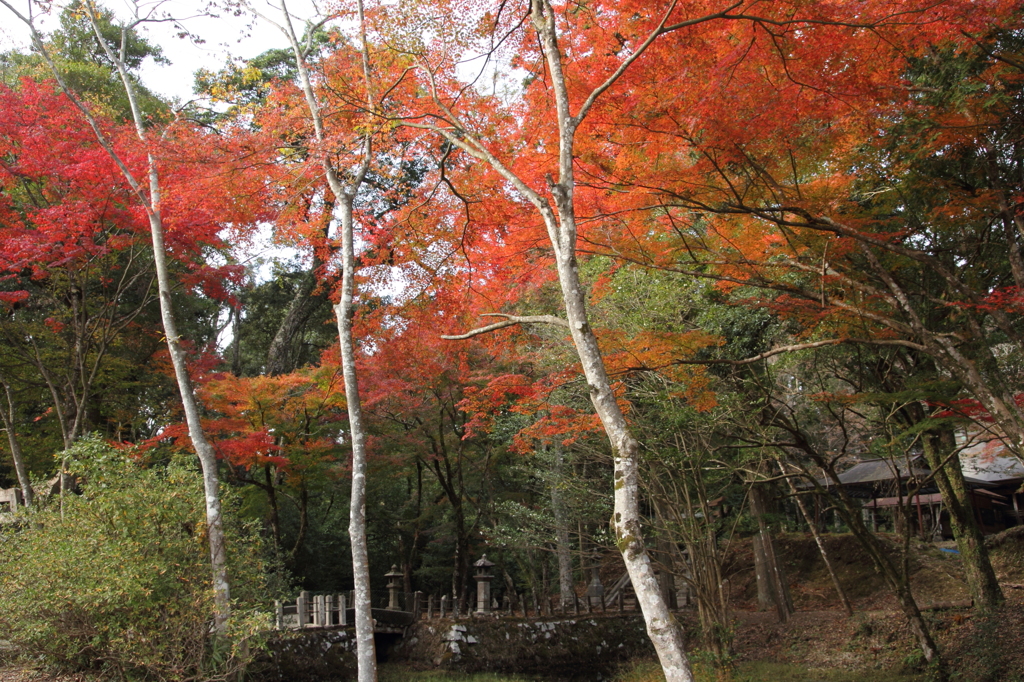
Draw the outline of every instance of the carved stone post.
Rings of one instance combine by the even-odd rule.
[[[595,605],[600,604],[603,610],[605,589],[600,579],[598,566],[592,567],[592,578],[588,586],[586,594],[588,603],[588,611],[594,610]]]
[[[476,571],[474,578],[477,582],[477,600],[476,613],[483,614],[490,614],[492,609],[491,600],[491,581],[494,576],[489,573],[489,569],[496,565],[487,559],[485,553],[474,565]]]
[[[301,591],[296,602],[297,606],[298,627],[303,628],[307,626],[309,615],[309,593],[306,591]]]

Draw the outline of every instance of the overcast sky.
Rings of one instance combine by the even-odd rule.
[[[250,58],[270,48],[287,46],[284,37],[276,27],[261,21],[254,24],[251,18],[226,15],[220,17],[198,16],[204,3],[196,0],[170,0],[162,3],[161,8],[177,17],[186,17],[181,23],[206,43],[198,45],[176,36],[177,31],[169,24],[150,24],[142,30],[151,41],[161,46],[172,65],[163,66],[148,62],[143,69],[143,78],[148,87],[162,95],[187,100],[192,98],[193,73],[200,68],[218,69],[231,56]],[[28,30],[5,8],[0,5],[0,52],[12,49],[29,50]],[[314,8],[311,0],[291,0],[288,5],[293,14],[303,18],[313,16]],[[46,34],[57,26],[57,16],[65,3],[55,4],[50,16],[40,16],[37,26]],[[105,5],[124,18],[131,17],[130,4],[121,0],[108,0]],[[28,0],[11,0],[21,13],[28,13]],[[260,10],[274,17],[277,11],[264,4]],[[146,3],[141,7],[152,7],[154,3]],[[301,20],[295,29],[301,32]]]

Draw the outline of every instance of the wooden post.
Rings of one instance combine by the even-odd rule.
[[[427,619],[430,620],[434,618],[435,599],[434,594],[429,594],[427,602]]]
[[[340,612],[339,625],[347,627],[348,624],[347,619],[347,605],[348,601],[346,593],[339,594],[339,614]]]
[[[274,604],[275,610],[275,630],[282,630],[284,625],[284,621],[283,604],[280,600],[275,600]]]
[[[413,618],[415,622],[420,619],[422,607],[422,600],[423,594],[420,590],[413,593],[412,608]]]
[[[443,594],[440,600],[440,618],[444,619],[446,615],[446,609],[448,601],[448,594]]]
[[[574,591],[572,598],[573,602],[573,612],[576,616],[580,615],[579,601],[577,596]]]

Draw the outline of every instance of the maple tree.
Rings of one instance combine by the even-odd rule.
[[[314,253],[313,272],[322,275],[327,266],[336,266],[340,273],[334,308],[340,346],[340,361],[344,379],[352,462],[349,530],[355,586],[354,601],[359,680],[372,682],[376,677],[366,526],[366,432],[363,420],[356,360],[356,342],[352,327],[356,303],[356,242],[357,203],[375,160],[375,129],[371,113],[387,104],[377,99],[377,90],[394,90],[375,70],[388,68],[385,64],[372,64],[366,33],[362,0],[357,0],[352,8],[337,8],[338,14],[348,9],[357,22],[356,46],[336,35],[331,39],[335,44],[321,56],[314,49],[322,39],[321,27],[337,15],[331,14],[308,23],[302,36],[295,31],[295,19],[284,0],[274,7],[280,17],[270,18],[254,10],[259,17],[277,26],[289,44],[295,79],[275,95],[285,104],[286,125],[300,124],[303,147],[308,155],[298,167],[300,176],[319,179],[322,189],[318,196],[322,203],[314,211],[308,203],[300,217],[306,229],[304,239]],[[272,356],[279,339],[290,337],[289,325],[298,320],[309,307],[307,291],[300,289],[271,347]],[[333,243],[328,245],[331,223],[338,219]],[[285,130],[279,117],[273,132]],[[331,257],[337,257],[338,263],[329,263]]]
[[[309,491],[312,484],[323,477],[338,477],[336,462],[341,450],[337,437],[345,410],[340,368],[335,361],[324,363],[288,374],[271,376],[241,377],[215,371],[196,377],[203,405],[213,413],[203,421],[204,430],[210,434],[218,458],[227,465],[227,477],[235,483],[250,485],[262,491],[266,500],[266,521],[275,543],[289,565],[293,565],[303,546],[309,525]],[[294,501],[299,517],[298,526],[289,548],[283,545],[280,505],[283,498]],[[171,441],[177,449],[188,448],[188,434],[183,424],[166,427],[150,442],[153,446]]]
[[[833,73],[809,54],[796,53],[773,75],[736,63],[727,77],[760,85],[758,98],[748,103],[732,98],[698,127],[653,123],[649,139],[667,144],[656,169],[629,157],[600,164],[601,183],[632,185],[633,208],[648,211],[647,225],[661,224],[664,230],[594,231],[592,245],[653,267],[667,267],[724,282],[722,287],[754,286],[768,290],[764,296],[749,295],[749,304],[769,305],[806,325],[802,340],[812,343],[868,343],[881,346],[901,346],[929,354],[969,390],[1013,447],[1020,427],[1013,387],[1000,384],[993,344],[1016,341],[1013,297],[1020,268],[1012,195],[1013,152],[999,153],[1011,108],[999,90],[1016,87],[1016,69],[1002,61],[998,51],[1015,49],[1000,32],[985,34],[1008,7],[997,6],[995,14],[944,16],[943,21],[958,21],[965,35],[929,35],[935,46],[930,54],[912,52],[921,36],[901,37],[902,53],[874,44],[858,59],[873,59],[872,80],[841,81],[858,72]],[[754,34],[748,39],[751,50],[797,49],[807,37],[780,30],[768,46]],[[622,206],[618,191],[600,197],[599,214]],[[629,137],[610,147],[628,153]],[[690,110],[690,100],[664,112]],[[796,123],[779,125],[784,116],[800,116]],[[750,123],[759,119],[771,124],[763,129]],[[982,331],[991,325],[999,339]],[[714,101],[703,92],[703,107]]]
[[[34,367],[52,394],[65,448],[70,446],[83,431],[87,402],[94,399],[93,385],[111,347],[154,300],[150,290],[153,278],[145,254],[140,252],[139,235],[145,228],[131,212],[124,210],[127,189],[96,181],[115,170],[107,155],[93,143],[91,131],[77,123],[66,98],[48,87],[25,80],[17,91],[3,88],[4,107],[18,115],[6,118],[0,136],[4,142],[3,182],[5,191],[4,252],[0,266],[6,275],[4,299],[13,309],[3,328],[9,351]],[[65,359],[58,360],[58,349],[47,350],[46,338],[60,339]],[[60,130],[63,144],[56,148],[52,141]]]
[[[520,218],[513,223],[547,236],[558,275],[569,329],[591,387],[593,401],[616,454],[616,532],[667,679],[692,679],[680,635],[656,591],[642,537],[637,507],[636,446],[608,378],[597,337],[589,323],[579,275],[579,243],[612,241],[615,254],[633,241],[653,247],[658,234],[643,224],[648,213],[668,228],[705,213],[720,217],[723,242],[755,252],[762,243],[737,212],[791,229],[808,212],[790,211],[789,201],[780,201],[779,173],[793,161],[794,195],[827,203],[833,184],[815,181],[834,151],[845,149],[883,115],[898,92],[907,57],[930,43],[957,39],[992,24],[992,14],[965,3],[863,3],[853,12],[843,4],[774,3],[771,7],[741,2],[722,7],[668,3],[657,6],[588,6],[575,13],[541,0],[532,2],[526,19],[496,5],[489,13],[475,6],[460,8],[475,19],[438,37],[429,12],[416,9],[382,20],[393,42],[416,54],[425,95],[416,102],[421,108],[402,119],[403,125],[433,132],[484,166],[511,190],[510,204],[531,208],[532,224]],[[505,60],[531,74],[522,97],[506,109],[501,98],[464,84],[457,76],[457,63],[474,50],[488,59]],[[505,321],[476,330],[482,334],[507,325],[548,321],[537,316],[508,316]],[[807,158],[778,154],[798,140]],[[933,644],[921,639],[926,659],[938,658]],[[821,219],[813,226],[837,231],[836,221]],[[620,192],[620,187],[658,188],[659,192]],[[673,193],[664,191],[665,178],[678,179]],[[760,248],[788,245],[781,237]],[[759,252],[757,263],[772,263]]]
[[[868,450],[872,435],[884,434],[892,460],[922,446],[949,503],[961,498],[952,432],[969,420],[1022,451],[1020,290],[1024,285],[1019,145],[1020,42],[1009,2],[598,2],[576,5],[534,0],[522,12],[502,2],[440,1],[337,5],[298,33],[286,5],[278,6],[289,46],[200,78],[200,87],[232,108],[196,116],[217,134],[203,134],[156,102],[148,115],[134,67],[153,47],[129,40],[123,53],[108,49],[121,30],[107,13],[87,5],[44,47],[81,55],[88,68],[52,63],[74,100],[33,82],[0,90],[4,107],[19,114],[0,122],[2,269],[4,422],[12,452],[28,418],[62,430],[64,446],[112,412],[97,394],[143,361],[178,378],[187,420],[167,428],[167,407],[145,394],[158,436],[193,440],[215,485],[218,468],[259,491],[269,532],[282,544],[280,495],[295,497],[293,561],[314,529],[307,492],[343,469],[334,460],[351,446],[353,473],[349,526],[358,594],[361,679],[373,679],[368,630],[369,566],[397,543],[408,588],[423,575],[449,574],[426,541],[452,532],[451,593],[465,600],[470,557],[483,537],[525,551],[555,548],[563,602],[572,595],[571,525],[581,541],[597,524],[543,476],[521,472],[544,461],[563,479],[568,468],[608,462],[599,433],[611,444],[613,497],[615,535],[669,680],[692,680],[681,636],[652,567],[668,567],[679,540],[701,559],[704,625],[710,633],[724,618],[714,526],[688,526],[711,495],[747,495],[734,479],[706,475],[701,465],[712,455],[749,487],[762,548],[771,542],[763,510],[775,475],[837,473],[830,448]],[[231,307],[233,376],[216,373],[213,340],[166,329],[169,349],[155,354],[147,230],[169,261],[160,289],[167,327],[171,303]],[[277,238],[302,254],[271,283],[223,263],[225,228],[236,236],[260,219],[274,222]],[[849,525],[898,596],[926,658],[939,666],[937,651],[903,574],[864,525],[855,500],[839,500]],[[375,494],[401,499],[400,524],[375,548],[365,535],[367,476],[381,477]],[[998,604],[999,596],[967,550],[981,542],[967,511],[952,509],[978,603]],[[517,509],[504,504],[502,486],[524,475],[532,488]],[[341,353],[329,352],[320,324],[333,306]],[[46,62],[42,54],[4,62],[33,74]],[[775,372],[783,367],[804,388],[792,394]],[[724,636],[705,643],[723,659],[730,644]],[[516,537],[520,517],[546,523]],[[220,582],[218,620],[226,616],[227,584]]]
[[[191,257],[206,244],[217,243],[223,221],[252,216],[238,210],[241,206],[223,193],[215,195],[225,200],[218,206],[203,192],[211,187],[207,172],[188,178],[187,184],[176,188],[162,184],[163,175],[150,125],[155,123],[146,119],[140,105],[138,85],[132,74],[127,35],[153,17],[136,6],[133,20],[105,33],[104,18],[94,5],[88,4],[82,8],[96,38],[96,44],[116,72],[129,102],[133,134],[126,135],[124,130],[107,130],[102,120],[77,96],[52,58],[46,44],[34,24],[32,13],[24,14],[5,0],[3,6],[29,29],[35,50],[43,58],[64,94],[91,130],[95,140],[128,186],[134,206],[141,209],[148,224],[162,321],[167,347],[193,444],[203,469],[211,563],[216,606],[214,620],[217,631],[224,631],[230,612],[230,591],[227,574],[226,552],[219,498],[216,455],[202,429],[198,406],[186,365],[186,353],[179,335],[171,295],[169,252]],[[206,282],[216,293],[220,283],[215,269],[203,263],[196,271],[191,284]],[[167,164],[171,175],[185,165],[171,161]],[[228,208],[228,213],[214,217],[213,207]],[[170,146],[182,141],[180,133],[170,137]],[[120,41],[112,46],[108,41],[111,35],[120,35]],[[194,188],[196,194],[183,191],[185,187]],[[179,234],[187,239],[175,240]],[[240,225],[250,223],[242,218]]]
[[[952,401],[957,412],[974,418],[1015,450],[1019,439],[1018,374],[1005,349],[1018,347],[1020,321],[1013,301],[1020,272],[1018,213],[1012,202],[1017,155],[1010,93],[1019,81],[1014,42],[1003,29],[969,25],[977,38],[952,35],[950,41],[907,60],[904,55],[886,60],[898,70],[888,82],[898,84],[844,115],[821,113],[828,128],[812,125],[807,136],[785,142],[764,143],[724,111],[726,125],[709,135],[712,145],[694,135],[681,136],[680,144],[693,150],[695,174],[669,189],[662,174],[638,181],[665,213],[669,251],[632,233],[618,244],[636,261],[717,279],[749,305],[768,305],[799,325],[797,343],[773,349],[766,355],[835,344],[859,344],[891,349],[887,363],[900,373],[939,371],[954,379],[958,389],[916,393],[921,402],[907,409],[928,412],[961,391],[971,398]],[[996,604],[1002,599],[986,561],[977,551],[981,538],[970,515],[956,510],[958,465],[953,446],[939,444],[953,435],[933,420],[934,434],[923,436],[924,449],[939,473],[937,481],[952,505],[965,558],[971,557],[971,585],[980,603]],[[789,111],[798,92],[779,106]],[[811,71],[796,81],[813,84]],[[920,414],[907,423],[929,424]]]

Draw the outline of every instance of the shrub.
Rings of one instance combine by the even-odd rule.
[[[0,536],[0,630],[23,653],[37,657],[53,668],[104,672],[122,679],[188,680],[213,678],[227,673],[230,650],[224,642],[242,642],[253,632],[269,627],[269,616],[259,616],[257,595],[267,599],[266,567],[258,535],[228,520],[229,567],[235,604],[228,638],[214,641],[211,634],[213,599],[201,475],[182,461],[159,467],[146,467],[95,437],[84,438],[70,452],[72,470],[83,477],[82,494],[65,498],[63,519],[57,503],[45,504],[21,526]],[[225,496],[225,510],[231,507],[230,496]]]

